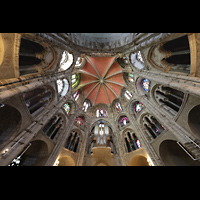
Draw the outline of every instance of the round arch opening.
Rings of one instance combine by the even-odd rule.
[[[160,156],[162,160],[166,166],[200,166],[200,162],[192,160],[186,153],[177,143],[176,141],[172,140],[165,140],[160,144],[159,151]]]
[[[200,105],[195,106],[189,113],[188,116],[188,124],[191,130],[194,134],[200,138]]]
[[[15,108],[9,105],[4,105],[2,102],[0,105],[0,120],[1,118],[0,127],[0,145],[9,139],[15,133],[20,129],[21,121],[22,118],[20,112]]]

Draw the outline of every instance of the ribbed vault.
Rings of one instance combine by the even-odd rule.
[[[86,57],[86,63],[83,68],[79,71],[81,74],[81,81],[79,86],[78,89],[83,88],[85,94],[85,98],[89,98],[91,101],[93,105],[99,104],[100,103],[104,103],[110,105],[114,99],[119,97],[121,89],[124,85],[123,73],[121,68],[117,61],[117,56],[115,57]]]

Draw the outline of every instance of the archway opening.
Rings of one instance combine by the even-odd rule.
[[[1,118],[0,125],[0,145],[5,141],[6,141],[15,133],[19,130],[21,123],[21,115],[19,111],[15,108],[9,105],[4,105],[2,102],[0,105],[0,120]]]
[[[188,123],[190,128],[194,134],[200,138],[200,105],[195,106],[189,113],[188,118]]]
[[[164,140],[160,145],[159,150],[160,156],[162,160],[166,166],[200,166],[200,163],[197,161],[192,160],[182,148],[178,145],[176,141],[172,140]]]

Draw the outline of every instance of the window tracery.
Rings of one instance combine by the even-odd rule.
[[[75,100],[76,101],[77,101],[80,95],[79,91],[77,90],[73,95],[73,97]]]
[[[133,83],[134,81],[134,79],[133,74],[129,73],[128,76],[128,80]]]
[[[139,102],[135,104],[135,112],[138,114],[141,112],[144,107],[145,106],[141,103]]]
[[[129,101],[132,97],[132,95],[130,91],[126,90],[125,92],[125,96]]]
[[[84,112],[87,112],[87,110],[91,105],[89,101],[89,100],[86,99],[83,104],[82,109]]]
[[[80,133],[78,131],[74,130],[70,133],[70,134],[65,144],[65,148],[76,153],[78,153],[79,149],[80,135]]]
[[[99,108],[101,109],[97,109],[96,112],[96,116],[97,118],[102,117],[103,117],[107,118],[108,117],[107,110],[103,108]]]
[[[149,86],[150,84],[149,79],[144,79],[142,83],[143,85],[143,89],[147,92],[149,92]]]
[[[69,112],[70,114],[71,107],[69,103],[67,103],[63,105],[63,108],[68,116]]]
[[[118,113],[122,111],[122,108],[120,102],[116,102],[118,103],[115,103],[115,107]]]
[[[68,51],[63,51],[62,56],[60,63],[60,66],[59,71],[65,71],[66,70],[72,65],[73,61],[73,55],[67,52]]]
[[[136,150],[141,148],[142,147],[140,142],[135,133],[133,133],[133,132],[129,130],[125,132],[124,136],[125,148],[127,153],[128,151],[128,153]]]
[[[85,125],[84,124],[84,122],[82,118],[80,117],[78,117],[75,121],[75,123],[81,126]]]
[[[127,125],[130,121],[129,120],[126,116],[121,116],[119,119],[120,126],[123,127]]]

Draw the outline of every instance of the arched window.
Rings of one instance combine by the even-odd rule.
[[[69,112],[70,114],[71,107],[69,103],[67,103],[63,105],[63,108],[68,116]]]
[[[74,152],[78,153],[79,148],[80,134],[78,131],[74,130],[70,133],[70,134],[66,142],[65,147],[67,149]]]
[[[73,97],[75,100],[76,101],[77,101],[80,95],[78,89],[73,95]]]
[[[11,106],[6,104],[0,103],[0,139],[0,150],[2,146],[3,147],[4,142],[8,143],[9,139],[13,138],[11,137],[18,133],[19,129],[20,129],[22,117],[19,111],[15,108]]]
[[[172,87],[167,87],[159,85],[160,86],[157,86],[154,92],[154,95],[157,102],[159,104],[167,111],[174,116],[177,114],[182,104],[184,96],[184,93],[175,89],[171,88]]]
[[[133,83],[134,81],[134,79],[133,74],[129,73],[128,76],[128,80]]]
[[[48,146],[44,141],[40,140],[34,140],[26,146],[25,147],[19,155],[14,159],[12,161],[8,166],[43,166],[47,160],[49,156],[48,151]]]
[[[36,66],[40,64],[42,61],[44,49],[41,45],[33,41],[31,41],[25,38],[21,38],[20,48],[19,55],[19,69],[20,75],[23,75],[33,73],[37,73],[38,71],[36,68]]]
[[[115,105],[115,107],[118,113],[122,111],[122,108],[120,102],[116,102]]]
[[[59,95],[62,97],[66,95],[68,91],[69,87],[69,84],[67,80],[65,79],[60,80],[62,79],[58,79],[56,83],[57,83],[57,87]]]
[[[25,103],[28,109],[32,115],[33,116],[35,117],[39,115],[49,103],[51,101],[52,97],[52,93],[50,89],[46,87],[40,87],[25,93],[22,95],[25,101]]]
[[[131,54],[130,56],[130,60],[134,67],[136,67],[138,69],[145,69],[144,61],[142,57],[142,55],[140,51],[138,51],[136,52]]]
[[[138,102],[135,104],[135,111],[137,114],[141,112],[144,107],[144,105],[142,103]]]
[[[99,108],[101,109],[97,109],[96,112],[96,116],[97,118],[102,117],[103,117],[107,118],[108,117],[107,110],[103,108]]]
[[[190,49],[188,37],[187,35],[181,37],[165,42],[167,43],[164,43],[161,49],[164,49],[166,52],[166,57],[161,61],[167,65],[171,64],[170,72],[171,71],[173,71],[186,73],[190,73]]]
[[[112,130],[111,128],[105,121],[101,120],[97,122],[96,122],[93,127],[90,134],[89,135],[88,141],[89,141],[87,149],[89,155],[90,154],[93,152],[93,147],[97,148],[100,147],[110,147],[111,149],[111,153],[116,154],[116,149],[113,140],[112,134]]]
[[[90,100],[86,99],[83,104],[82,109],[84,112],[87,112],[87,110],[91,105]]]
[[[63,51],[62,56],[60,63],[60,66],[59,71],[63,71],[66,70],[72,65],[73,61],[73,55],[66,51]]]
[[[165,130],[165,128],[162,124],[161,125],[158,121],[154,116],[147,114],[149,115],[145,115],[143,118],[143,125],[145,129],[145,133],[147,134],[149,140],[153,140],[154,139],[159,135]]]
[[[150,84],[149,79],[145,79],[142,81],[143,89],[147,92],[149,92],[149,86]]]
[[[125,132],[124,137],[125,146],[126,152],[131,152],[141,148],[142,147],[140,142],[136,135],[136,134],[129,130]]]
[[[81,117],[77,117],[79,118],[76,118],[75,123],[81,126],[83,126],[84,122],[84,121]]]
[[[132,97],[132,95],[130,91],[126,90],[124,96],[125,94],[125,96],[129,101]]]
[[[54,116],[53,118],[51,118],[49,122],[44,126],[43,131],[50,139],[55,140],[57,139],[59,135],[62,130],[61,128],[63,125],[63,121],[62,117],[61,117],[58,115]]]
[[[127,125],[130,121],[129,120],[126,116],[121,116],[119,119],[120,126],[123,127]]]

